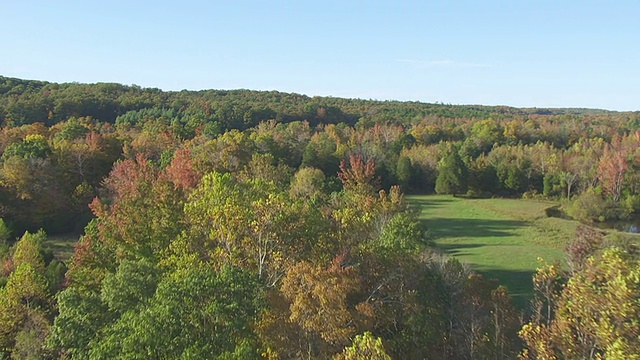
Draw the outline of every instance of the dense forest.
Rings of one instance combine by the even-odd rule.
[[[542,264],[533,279],[535,295],[528,309],[515,308],[506,287],[441,254],[431,241],[428,230],[404,198],[404,193],[435,193],[474,197],[517,197],[558,199],[564,215],[588,224],[631,218],[640,214],[640,113],[582,109],[527,109],[332,98],[247,90],[167,91],[115,84],[60,84],[0,77],[0,358],[36,358],[345,359],[640,359],[640,303],[640,257],[635,243],[612,240],[590,226],[582,227],[567,248],[567,264]],[[56,258],[46,246],[48,236],[64,233],[82,234],[71,259]]]

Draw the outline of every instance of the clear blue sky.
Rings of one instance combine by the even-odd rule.
[[[354,98],[410,100],[459,104],[507,105],[522,107],[582,107],[640,111],[640,1],[544,1],[399,1],[298,0],[284,1],[134,1],[60,1],[0,0],[0,75],[59,82],[115,82],[169,90],[246,88]]]

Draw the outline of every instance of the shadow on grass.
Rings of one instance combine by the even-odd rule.
[[[432,237],[435,239],[442,237],[468,237],[472,238],[481,237],[503,237],[515,235],[514,231],[528,224],[527,222],[516,220],[471,219],[449,218],[433,218],[421,220],[427,228]]]
[[[454,202],[454,199],[442,198],[422,198],[416,199],[418,198],[413,198],[409,200],[410,205],[423,209],[426,208],[432,208],[447,204],[448,203]]]
[[[514,304],[518,310],[529,311],[530,303],[533,297],[533,285],[532,280],[533,272],[529,271],[508,270],[500,269],[483,269],[476,271],[481,274],[487,279],[495,279],[502,285],[506,286],[513,300]]]
[[[483,247],[489,246],[486,244],[440,244],[436,246],[449,256],[453,256],[464,255],[467,253],[467,249]]]

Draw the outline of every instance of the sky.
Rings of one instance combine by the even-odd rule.
[[[0,76],[56,82],[114,82],[171,90],[230,89],[275,90],[310,95],[385,100],[419,101],[431,103],[501,105],[520,107],[578,107],[628,111],[640,111],[640,1],[507,0],[503,1],[403,1],[298,0],[156,1],[60,1],[0,0]]]

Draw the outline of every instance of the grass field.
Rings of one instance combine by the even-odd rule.
[[[426,223],[431,237],[439,248],[489,278],[496,278],[507,287],[518,304],[522,305],[532,294],[531,276],[539,265],[538,258],[543,258],[546,262],[563,261],[564,257],[563,251],[566,245],[574,236],[578,223],[574,221],[547,217],[544,210],[557,204],[552,202],[516,199],[471,199],[434,195],[406,196],[410,204],[421,207],[421,218]]]
[[[64,234],[58,235],[48,236],[47,240],[44,244],[44,247],[49,249],[52,251],[55,258],[61,261],[67,261],[73,255],[74,249],[75,244],[78,242],[80,235],[72,233],[68,234]]]

